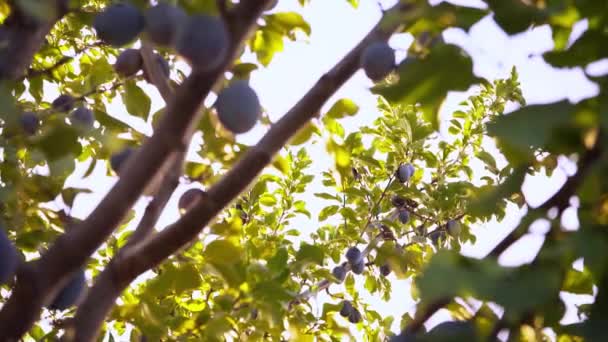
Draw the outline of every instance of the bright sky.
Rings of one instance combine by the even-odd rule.
[[[358,9],[352,9],[346,0],[314,0],[302,10],[295,0],[281,0],[275,11],[294,10],[301,12],[312,28],[312,37],[295,43],[286,42],[284,51],[276,56],[269,68],[254,73],[251,83],[258,93],[264,106],[273,120],[280,118],[305,92],[373,27],[380,17],[380,10],[377,1],[362,0]],[[542,61],[541,54],[553,47],[549,27],[540,27],[510,38],[496,26],[491,18],[485,18],[471,29],[470,34],[454,29],[444,33],[445,40],[462,46],[472,57],[475,63],[475,73],[490,80],[507,77],[513,64],[517,67],[524,95],[529,104],[551,102],[566,98],[576,102],[597,93],[597,87],[586,79],[580,70],[555,70]],[[370,124],[376,117],[375,98],[368,90],[372,83],[359,71],[327,104],[326,109],[338,99],[345,97],[352,99],[361,107],[357,117],[344,121],[347,132],[356,130],[358,126]],[[522,213],[513,206],[503,222],[492,222],[476,228],[477,244],[463,247],[463,254],[479,257],[484,255],[517,224]],[[85,218],[116,180],[105,176],[105,166],[99,163],[94,174],[85,180],[80,180],[78,175],[70,178],[69,185],[92,187],[95,193],[88,195],[80,195],[74,208],[74,216]],[[564,159],[551,179],[541,175],[527,178],[523,189],[530,204],[539,205],[555,191],[573,171],[573,165]],[[397,331],[401,315],[406,311],[413,312],[414,304],[409,295],[409,282],[395,280],[393,299],[386,303],[374,297],[363,296],[374,309],[386,315],[396,315],[393,330]],[[506,265],[517,265],[530,261],[542,243],[542,235],[547,229],[538,223],[531,233],[506,252],[500,261]],[[308,148],[314,163],[311,172],[316,175],[334,164],[321,144]],[[160,221],[159,228],[177,219],[177,198],[185,190],[182,186],[171,200]],[[590,302],[591,296],[569,296],[568,309],[564,323],[577,319],[574,303]],[[468,94],[450,94],[442,110],[443,121]],[[397,58],[402,58],[412,38],[407,35],[398,35],[389,42],[400,52]],[[243,142],[254,143],[266,130],[259,126],[250,132],[239,137]],[[152,112],[162,107],[162,101],[154,88],[145,85],[150,94],[154,94]],[[324,204],[316,198],[307,202],[314,218]],[[566,216],[565,224],[573,230],[577,227],[576,214],[572,209]],[[111,107],[112,115],[120,116],[125,111],[118,101]],[[450,316],[443,312],[435,316],[429,323],[428,328]],[[316,226],[300,219],[293,221],[293,226],[299,228]],[[148,199],[141,199],[135,208],[140,218]],[[482,1],[472,0],[452,1],[472,6],[483,6]],[[307,191],[310,200],[318,185],[318,180]],[[584,31],[585,23],[580,23],[575,30],[575,37]],[[141,121],[128,120],[138,127],[146,128]],[[191,152],[195,152],[200,139],[195,139]],[[382,1],[383,7],[388,7],[396,1]],[[324,294],[318,297],[320,303],[327,299]]]

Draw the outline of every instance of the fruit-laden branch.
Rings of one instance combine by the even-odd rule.
[[[24,75],[33,58],[34,54],[38,51],[45,41],[45,37],[50,31],[57,21],[63,17],[68,11],[68,0],[50,0],[45,2],[45,7],[49,8],[45,13],[45,17],[36,17],[21,8],[18,1],[10,1],[11,9],[11,13],[0,27],[0,71],[0,79],[18,79]]]
[[[604,135],[599,133],[596,142],[592,148],[584,153],[579,163],[577,172],[567,180],[557,193],[552,196],[539,207],[534,210],[548,210],[552,208],[557,208],[560,213],[569,206],[569,202],[572,196],[574,196],[578,187],[584,179],[586,175],[593,166],[600,158],[603,152],[603,146],[606,142],[602,140]],[[415,317],[408,325],[405,330],[406,334],[414,334],[422,327],[425,322],[439,310],[451,302],[451,298],[442,298],[429,304],[417,312]],[[497,258],[507,249],[527,232],[528,225],[521,225],[514,230],[489,252],[486,258]]]
[[[209,190],[206,197],[200,200],[179,220],[158,234],[120,253],[112,263],[114,271],[114,283],[112,289],[100,288],[90,296],[105,298],[105,305],[89,308],[98,311],[93,315],[98,319],[105,316],[114,303],[106,298],[116,298],[128,284],[145,271],[154,267],[194,239],[213,217],[249,185],[255,178],[271,161],[273,157],[301,127],[305,125],[320,110],[322,106],[359,68],[359,57],[363,49],[373,42],[380,40],[387,40],[405,18],[394,15],[406,13],[411,6],[397,5],[389,13],[352,51],[329,72],[323,76],[313,88],[280,120],[276,122],[258,143],[250,149],[236,165],[215,185]],[[236,18],[232,12],[231,19]]]
[[[18,272],[16,285],[11,296],[0,312],[0,341],[16,340],[27,331],[38,317],[42,306],[49,302],[62,286],[66,284],[70,276],[82,266],[90,255],[103,243],[121,221],[143,191],[167,161],[171,161],[174,154],[185,152],[189,142],[186,138],[188,129],[200,118],[200,105],[215,83],[238,55],[240,48],[253,29],[257,20],[269,0],[251,0],[240,2],[233,10],[234,21],[230,24],[232,41],[225,58],[218,67],[209,71],[201,71],[194,69],[191,75],[185,80],[167,106],[166,113],[151,138],[126,163],[118,181],[88,217],[80,224],[69,232],[59,237],[46,253],[38,260],[29,264]]]
[[[69,329],[73,329],[74,341],[84,341],[93,340],[98,333],[97,329],[105,317],[103,316],[104,311],[94,309],[106,302],[113,303],[118,296],[117,292],[114,288],[114,264],[110,263],[95,280],[95,283],[83,301],[78,307],[73,320],[69,322]],[[125,246],[118,253],[122,253],[126,248],[143,240],[151,234],[157,221],[171,196],[179,183],[179,179],[182,173],[182,167],[186,153],[180,152],[166,175],[160,174],[163,178],[159,188],[153,199],[148,205],[138,225]],[[169,85],[168,80],[162,72],[160,64],[155,61],[153,51],[148,42],[143,41],[140,50],[144,65],[152,81],[167,104],[173,96],[173,91]],[[96,312],[103,315],[101,317],[95,316]],[[103,296],[99,293],[108,293]]]

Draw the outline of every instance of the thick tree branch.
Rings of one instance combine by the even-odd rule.
[[[364,48],[373,42],[388,39],[404,20],[411,19],[418,15],[417,11],[411,11],[411,5],[399,4],[392,8],[376,27],[330,71],[323,76],[285,116],[275,123],[256,145],[252,147],[232,169],[215,185],[209,189],[207,198],[201,201],[178,221],[152,238],[132,248],[120,262],[120,273],[121,282],[129,282],[147,270],[154,267],[195,238],[213,217],[249,185],[255,178],[271,161],[273,157],[299,129],[318,113],[323,105],[359,68],[359,57]],[[404,15],[409,13],[409,18]]]
[[[19,278],[11,296],[0,312],[0,340],[15,340],[26,332],[39,315],[42,306],[50,301],[54,295],[69,278],[106,239],[123,219],[125,215],[166,162],[171,162],[174,154],[184,152],[189,142],[187,131],[200,117],[199,106],[217,81],[236,57],[245,39],[252,31],[257,20],[268,0],[241,1],[234,11],[234,19],[231,30],[233,43],[222,65],[214,70],[207,72],[194,71],[184,82],[169,103],[165,115],[153,135],[126,164],[121,178],[93,211],[88,218],[68,233],[61,236],[38,261],[32,263],[33,274],[29,281],[35,283],[40,291],[32,291],[32,286]]]
[[[535,210],[548,210],[552,208],[558,208],[560,213],[569,206],[569,202],[571,198],[575,194],[577,189],[589,171],[600,158],[602,155],[605,142],[603,139],[604,134],[599,134],[596,142],[593,148],[584,153],[578,165],[578,169],[576,173],[568,179],[558,192],[552,196],[539,207]],[[451,298],[443,298],[427,305],[416,313],[416,317],[409,323],[406,329],[406,333],[414,333],[418,331],[427,320],[443,307],[451,302]],[[522,229],[517,228],[506,237],[487,254],[486,258],[497,258],[507,249],[527,232],[527,225],[524,225]]]
[[[11,13],[0,28],[0,40],[1,44],[0,53],[0,79],[18,79],[24,75],[33,58],[34,54],[38,51],[45,41],[45,38],[57,21],[61,19],[68,11],[68,1],[64,0],[49,0],[46,5],[51,11],[48,13],[46,18],[35,18],[28,14],[13,1],[11,3]]]

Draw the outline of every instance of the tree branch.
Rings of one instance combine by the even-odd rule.
[[[49,0],[51,10],[47,18],[36,18],[29,15],[15,2],[11,3],[11,13],[0,28],[0,41],[2,41],[2,46],[0,49],[0,79],[18,79],[24,75],[33,58],[34,54],[38,51],[45,41],[45,38],[57,21],[61,19],[68,11],[68,1],[64,0]]]
[[[537,210],[548,210],[555,207],[561,212],[568,207],[570,198],[575,194],[578,187],[597,160],[599,160],[603,152],[603,134],[600,133],[593,148],[584,153],[579,164],[577,172],[567,180],[560,190],[541,205]],[[451,302],[451,298],[441,298],[425,307],[417,313],[415,318],[411,321],[405,329],[406,333],[414,333],[418,331],[426,321],[440,309]],[[527,225],[522,229],[516,228],[487,254],[486,258],[497,258],[507,249],[527,232]]]
[[[287,143],[290,138],[314,116],[318,113],[323,105],[359,68],[359,57],[364,48],[373,42],[388,39],[401,25],[402,21],[419,16],[418,10],[410,13],[411,5],[398,4],[389,11],[372,31],[332,69],[322,77],[286,115],[274,124],[256,145],[252,147],[232,169],[215,185],[209,189],[207,198],[201,201],[179,220],[152,238],[133,247],[120,262],[120,281],[123,283],[131,281],[140,274],[154,267],[195,238],[213,217],[249,185],[252,180],[271,162],[273,156]]]
[[[232,22],[232,43],[226,58],[220,67],[208,72],[194,71],[183,83],[168,105],[165,116],[152,136],[125,165],[122,176],[107,195],[84,221],[68,233],[61,235],[43,256],[37,261],[32,263],[33,275],[28,281],[35,282],[40,291],[33,291],[31,286],[18,278],[12,294],[0,312],[0,341],[17,339],[27,331],[39,315],[42,306],[50,301],[55,293],[66,283],[71,275],[85,263],[87,259],[107,238],[121,221],[145,188],[167,162],[171,162],[173,154],[185,152],[189,141],[187,132],[200,117],[200,105],[213,86],[237,56],[241,46],[254,28],[255,22],[269,0],[241,1],[234,11],[234,17],[239,19]]]

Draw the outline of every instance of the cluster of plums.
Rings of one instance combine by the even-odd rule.
[[[64,310],[76,304],[83,294],[86,287],[86,280],[84,271],[81,270],[74,274],[65,286],[61,289],[48,306],[50,310]],[[4,229],[0,226],[0,285],[6,284],[11,282],[17,270],[19,263],[19,253],[6,234]]]
[[[69,115],[70,121],[74,126],[88,131],[94,127],[95,117],[93,112],[85,106],[81,106],[74,108],[76,101],[71,95],[60,95],[51,104],[53,110],[60,112],[67,112],[71,111]],[[25,111],[20,115],[19,122],[21,128],[26,135],[31,136],[35,135],[40,127],[41,122],[39,117],[35,112]]]
[[[339,312],[341,316],[347,318],[351,323],[355,324],[360,322],[362,318],[362,316],[360,312],[357,308],[353,306],[351,302],[347,300],[342,301],[342,306]]]
[[[93,26],[101,40],[113,46],[123,46],[133,41],[143,32],[147,38],[158,46],[171,47],[191,64],[194,70],[206,72],[218,68],[227,57],[230,45],[230,35],[221,18],[204,15],[187,15],[181,8],[165,3],[160,3],[147,9],[143,14],[134,6],[122,3],[109,6],[95,17]],[[255,126],[261,114],[261,105],[256,93],[245,80],[236,80],[219,93],[215,106],[219,120],[225,128],[235,134],[245,133]],[[136,49],[125,49],[117,58],[114,68],[119,75],[129,78],[143,69],[144,77],[149,81],[140,52]],[[170,68],[166,60],[156,53],[155,57],[166,77],[170,74]]]

